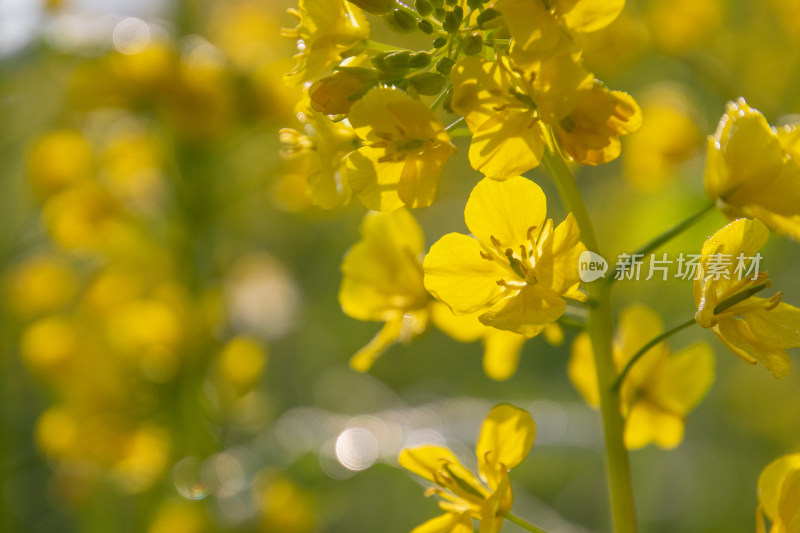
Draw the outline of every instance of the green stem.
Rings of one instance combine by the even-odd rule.
[[[533,533],[546,533],[546,531],[533,525],[526,521],[516,516],[509,512],[503,514],[504,518],[513,523],[524,529]]]
[[[707,213],[716,207],[716,202],[711,202],[705,206],[699,211],[693,214],[663,233],[656,237],[634,252],[632,256],[640,255],[644,256],[654,251],[664,244],[683,232],[693,225]],[[607,278],[609,283],[613,283],[616,279],[619,272],[618,266],[614,274]]]
[[[434,111],[443,103],[452,86],[448,85],[437,97],[431,105],[431,110]]]
[[[615,391],[619,391],[624,380],[636,362],[646,353],[655,346],[676,333],[696,323],[695,317],[692,318],[657,336],[648,342],[632,356],[621,372],[612,386]]]
[[[594,305],[589,306],[588,330],[593,346],[605,441],[606,463],[613,529],[617,533],[636,533],[637,527],[628,453],[623,442],[623,422],[618,391],[611,389],[617,373],[612,352],[612,334],[613,330],[610,295],[610,285],[606,283],[592,283],[586,288]],[[544,165],[553,177],[566,209],[573,213],[580,228],[582,241],[588,249],[599,254],[599,246],[591,219],[582,197],[572,174],[562,157],[553,150],[546,150],[543,160]]]
[[[459,127],[463,124],[465,123],[465,119],[462,117],[457,120],[445,128],[445,131],[450,132],[454,129]]]

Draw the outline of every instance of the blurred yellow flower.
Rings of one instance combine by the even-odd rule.
[[[800,530],[800,454],[793,454],[784,456],[770,463],[762,472],[758,480],[758,504],[756,522],[756,533],[765,533],[764,514],[771,521],[770,533],[794,533]]]
[[[780,291],[767,299],[753,295],[771,286],[766,271],[752,274],[740,269],[753,263],[753,259],[767,240],[769,231],[760,220],[738,219],[719,230],[703,244],[698,275],[694,283],[694,299],[698,309],[694,319],[703,327],[711,329],[724,344],[745,361],[752,364],[761,363],[777,378],[788,374],[791,361],[785,349],[800,346],[800,309],[782,302]]]
[[[240,336],[229,341],[223,348],[219,356],[218,365],[222,381],[231,387],[235,393],[241,395],[252,389],[262,377],[267,361],[267,354],[261,343],[255,338]]]
[[[589,165],[599,165],[616,159],[621,151],[620,136],[635,132],[639,129],[642,123],[642,113],[636,101],[629,94],[619,91],[611,91],[599,84],[595,84],[593,88],[565,119],[561,120],[556,131],[561,145],[570,157],[579,163]]]
[[[198,502],[193,502],[182,501],[178,502],[171,502],[161,507],[157,512],[153,521],[147,530],[147,533],[207,533],[211,531],[211,522],[205,511],[205,508]]]
[[[299,10],[290,9],[289,13],[298,19],[299,23],[294,29],[284,29],[280,35],[297,40],[298,52],[295,56],[296,66],[292,71],[286,74],[285,79],[291,83],[301,83],[319,78],[346,56],[354,46],[369,36],[369,24],[359,8],[343,0],[299,0]]]
[[[706,394],[714,379],[714,354],[706,343],[696,343],[672,355],[667,347],[662,343],[650,349],[632,368],[621,388],[621,409],[625,418],[624,441],[627,448],[637,449],[652,443],[668,450],[679,445],[683,439],[685,418]],[[648,342],[663,332],[662,320],[654,311],[644,306],[634,306],[623,311],[616,334],[613,353],[616,367],[620,371],[636,353]],[[592,345],[588,333],[583,332],[575,339],[568,367],[568,377],[588,404],[597,409],[600,403]]]
[[[776,130],[771,128],[761,113],[747,105],[743,98],[729,103],[714,135],[709,137],[705,175],[705,185],[707,193],[718,202],[730,218],[744,216],[761,219],[772,231],[800,239],[800,150],[800,130],[796,123]]]
[[[676,166],[686,160],[702,146],[703,136],[695,117],[696,111],[685,95],[686,91],[678,87],[662,86],[651,89],[643,98],[642,103],[644,121],[641,129],[627,140],[627,148],[623,160],[626,179],[642,192],[658,192],[673,176]]]
[[[425,286],[436,298],[444,302],[458,315],[481,312],[479,319],[483,324],[533,337],[561,316],[567,307],[564,297],[580,301],[586,301],[586,295],[579,290],[578,257],[587,248],[580,242],[577,224],[571,213],[555,230],[551,219],[546,220],[546,198],[538,185],[522,177],[515,177],[502,181],[483,179],[472,191],[465,210],[466,224],[475,238],[457,233],[447,234],[433,245],[424,260]]]
[[[21,264],[14,266],[4,279],[5,293],[8,305],[17,313],[25,317],[30,317],[62,310],[73,300],[78,290],[78,277],[77,273],[66,259],[51,253],[42,253],[25,259]]]
[[[28,177],[35,192],[42,197],[46,197],[54,193],[83,181],[91,178],[93,170],[93,153],[91,145],[80,132],[73,130],[59,130],[47,134],[34,142],[28,154],[27,161],[27,169]]]
[[[408,210],[402,208],[391,212],[381,213],[368,213],[361,227],[361,240],[347,252],[341,267],[343,276],[339,292],[339,301],[345,314],[355,319],[385,322],[384,326],[372,341],[353,356],[349,364],[358,371],[367,371],[375,360],[392,344],[399,341],[406,341],[425,330],[428,319],[428,304],[430,299],[423,286],[420,260],[424,247],[424,237],[421,228]]]
[[[331,209],[349,202],[351,194],[345,162],[346,156],[360,145],[359,140],[347,121],[335,122],[325,115],[313,109],[306,95],[296,108],[297,116],[302,126],[303,132],[288,128],[280,129],[280,139],[284,146],[282,153],[285,157],[298,160],[301,164],[306,182],[306,194],[312,203],[326,209]]]
[[[448,134],[435,114],[422,102],[397,89],[388,87],[379,87],[371,90],[353,105],[350,111],[349,119],[359,138],[364,141],[364,146],[353,152],[347,157],[347,174],[353,191],[367,208],[382,211],[391,210],[404,205],[415,208],[430,205],[434,199],[440,173],[445,163],[455,151]]]
[[[259,493],[257,497],[261,507],[260,530],[266,533],[280,532],[285,533],[310,533],[316,530],[317,520],[316,502],[312,495],[285,477],[276,477],[264,483],[263,487],[258,487]]]
[[[478,460],[478,477],[469,471],[448,448],[431,445],[403,449],[399,456],[400,465],[439,487],[428,488],[425,496],[436,495],[441,498],[439,505],[446,513],[429,521],[414,529],[414,533],[467,533],[473,531],[472,517],[481,521],[481,533],[495,533],[501,530],[504,514],[510,511],[513,499],[508,472],[522,462],[529,452],[535,437],[535,423],[527,412],[511,405],[502,404],[493,408],[484,421],[481,429],[476,447],[476,456]]]
[[[675,54],[682,54],[701,47],[718,34],[718,30],[723,21],[723,2],[719,0],[653,0],[648,7],[648,16],[650,31],[656,44],[660,46],[664,51]]]

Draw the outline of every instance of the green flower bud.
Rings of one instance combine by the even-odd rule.
[[[396,5],[395,0],[347,0],[351,3],[368,12],[375,14],[385,14],[392,10]]]
[[[392,69],[405,69],[409,68],[412,55],[412,53],[408,51],[400,51],[398,52],[393,52],[384,57],[382,63],[385,68]]]
[[[461,18],[453,11],[446,13],[444,24],[444,29],[449,33],[456,33],[461,25]]]
[[[445,17],[446,17],[447,13],[445,9],[441,7],[437,7],[434,11],[434,17],[441,22],[444,21]]]
[[[433,7],[428,0],[415,0],[415,8],[417,12],[420,16],[425,17],[429,16],[433,11]]]
[[[414,68],[421,68],[426,66],[430,64],[431,60],[431,54],[421,51],[411,55],[409,62],[409,67]]]
[[[444,37],[437,37],[433,42],[434,49],[435,48],[441,48],[447,44],[447,39]]]
[[[449,6],[454,6],[458,4],[458,0],[446,0],[446,4]]]
[[[416,89],[421,95],[434,95],[440,93],[445,84],[445,77],[440,74],[431,72],[424,73],[418,73],[408,78],[409,85]]]
[[[483,5],[483,0],[467,0],[467,5],[470,9],[474,10],[479,8]]]
[[[422,20],[418,22],[418,27],[424,34],[429,34],[433,33],[434,29],[432,24],[430,21],[426,20]]]
[[[446,57],[438,61],[435,67],[437,71],[446,76],[449,75],[450,72],[455,63],[453,59]]]
[[[500,12],[492,8],[488,8],[481,13],[477,18],[477,23],[479,28],[481,28],[488,22],[500,16]]]
[[[399,33],[408,33],[417,28],[417,21],[415,17],[404,11],[396,9],[393,12],[382,15],[382,19],[391,29]]]
[[[476,55],[481,53],[482,47],[482,38],[479,33],[475,32],[467,36],[462,42],[462,47],[465,54],[470,55]]]

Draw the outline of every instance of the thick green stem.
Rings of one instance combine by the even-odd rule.
[[[619,393],[611,388],[617,375],[612,353],[612,335],[613,329],[610,296],[610,284],[601,282],[587,284],[587,289],[593,305],[589,306],[588,330],[593,347],[605,440],[606,462],[613,528],[615,533],[636,533],[637,527],[628,454],[623,442],[624,421],[621,415]],[[573,213],[580,228],[582,241],[590,251],[600,254],[599,246],[592,222],[582,197],[572,174],[562,157],[557,153],[549,150],[544,153],[543,163],[554,179],[565,208]]]
[[[646,353],[652,348],[661,342],[678,332],[696,323],[695,318],[692,318],[657,336],[648,342],[632,356],[617,378],[613,385],[614,391],[619,391],[624,380],[627,375],[636,362]]]
[[[711,202],[705,206],[699,211],[693,214],[663,233],[656,237],[634,252],[631,256],[644,256],[654,251],[664,244],[683,232],[693,225],[708,212],[716,207],[716,202]],[[618,266],[613,275],[609,275],[608,280],[610,284],[617,278]]]
[[[509,512],[503,514],[504,518],[513,523],[524,529],[533,533],[546,533],[545,530],[541,529],[518,517]]]

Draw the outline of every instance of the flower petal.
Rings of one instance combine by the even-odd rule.
[[[473,533],[473,528],[472,521],[468,513],[446,513],[430,520],[413,529],[410,533]]]
[[[469,151],[469,158],[471,166],[489,178],[501,180],[522,174],[538,166],[541,160],[545,145],[544,135],[541,124],[530,111],[512,109],[496,115],[484,123],[474,132]],[[489,122],[497,118],[495,123],[489,126]]]
[[[573,385],[581,395],[588,405],[594,408],[598,408],[600,404],[600,400],[596,374],[596,369],[591,341],[589,334],[584,331],[577,336],[573,342],[571,350],[571,355],[567,369],[568,376]]]
[[[648,397],[666,409],[678,415],[684,416],[696,406],[705,395],[712,384],[714,379],[714,354],[711,348],[706,343],[698,342],[664,359],[657,375],[647,393]]]
[[[437,328],[456,341],[467,343],[476,341],[483,337],[490,329],[480,323],[477,314],[465,315],[455,315],[447,305],[441,302],[435,301],[431,305],[432,319]]]
[[[536,336],[549,324],[556,321],[566,310],[566,302],[557,294],[538,285],[528,285],[521,289],[518,294],[507,297],[496,304],[488,311],[480,316],[481,323],[500,329],[515,332],[530,338]]]
[[[484,259],[481,255],[481,247],[477,240],[462,234],[451,233],[444,236],[432,246],[424,261],[424,287],[437,298],[445,303],[457,314],[470,314],[479,311],[492,302],[506,290],[495,282],[507,275],[507,271],[496,261]]]
[[[483,326],[486,331],[484,338],[483,370],[488,377],[497,381],[503,381],[513,376],[517,368],[521,350],[527,338],[522,335]]]
[[[516,252],[521,245],[527,247],[529,230],[533,228],[537,229],[531,234],[535,237],[544,225],[546,214],[546,198],[540,187],[528,179],[519,176],[509,178],[503,182],[487,179],[481,180],[474,188],[467,202],[465,210],[465,218],[468,228],[485,247],[491,247],[492,236],[499,240],[503,247],[510,248]]]
[[[580,281],[578,264],[580,255],[587,249],[580,240],[580,231],[573,215],[569,213],[566,218],[546,239],[543,235],[539,242],[535,268],[537,281],[559,294],[563,294]]]
[[[359,372],[367,372],[373,364],[391,345],[397,341],[402,330],[403,320],[403,316],[401,315],[394,319],[387,321],[381,329],[369,343],[353,355],[349,362],[350,367]]]
[[[352,190],[359,198],[366,208],[379,211],[389,211],[401,207],[403,203],[398,194],[398,186],[403,170],[403,162],[378,162],[383,155],[383,150],[369,147],[364,147],[350,153],[346,160],[347,176]]]
[[[781,377],[787,374],[792,361],[784,349],[771,347],[763,344],[750,328],[745,320],[730,318],[719,320],[718,335],[722,341],[738,355],[749,362],[754,359],[761,363],[776,377]]]
[[[625,446],[629,449],[636,449],[641,448],[652,442],[664,449],[673,449],[682,441],[684,433],[684,422],[683,417],[662,409],[651,402],[642,401],[636,403],[628,414],[624,431],[624,438]]]
[[[625,6],[625,0],[558,0],[555,7],[561,14],[568,28],[573,31],[580,32],[594,32],[607,26],[616,19]]]
[[[493,408],[484,421],[481,430],[476,447],[479,473],[492,489],[496,489],[507,472],[518,465],[528,454],[533,444],[535,436],[535,423],[528,412],[508,404],[502,404]]]
[[[781,489],[784,481],[790,473],[800,471],[800,454],[791,454],[779,458],[771,462],[761,473],[758,480],[758,499],[761,507],[768,518],[774,523],[779,518],[779,503],[781,496]]]

